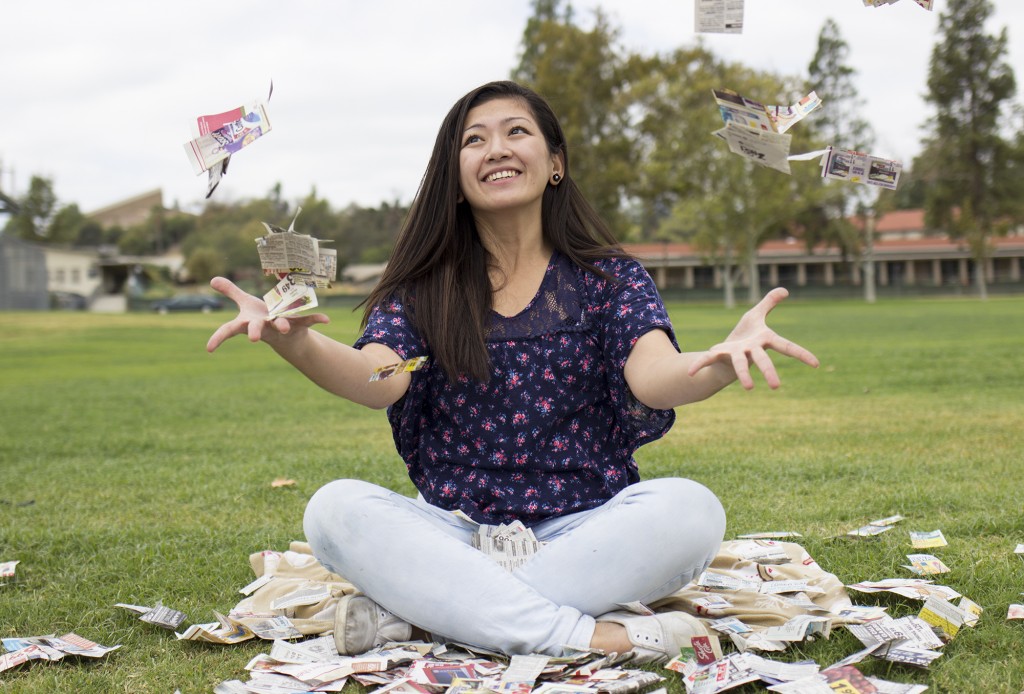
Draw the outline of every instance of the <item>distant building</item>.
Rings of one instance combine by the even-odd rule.
[[[161,189],[155,189],[115,203],[91,212],[85,215],[105,227],[116,227],[126,228],[140,224],[148,219],[154,208],[164,209]]]
[[[967,287],[972,284],[973,260],[967,244],[926,228],[923,210],[897,210],[877,219],[872,254],[876,269],[877,284],[881,288],[948,288]],[[862,282],[860,263],[843,255],[839,248],[820,246],[809,252],[802,242],[793,239],[768,241],[758,249],[757,265],[762,286],[784,286],[788,288],[859,287]],[[640,260],[654,278],[659,289],[719,289],[723,284],[720,269],[711,264],[699,250],[685,243],[626,244],[626,249]],[[991,284],[1021,284],[1024,261],[1024,234],[1017,232],[1004,237],[991,239],[992,250],[985,268],[987,282]],[[740,286],[749,286],[745,267],[740,269]]]
[[[376,285],[383,273],[387,263],[372,263],[370,264],[352,264],[344,266],[340,271],[339,276],[340,282],[352,291],[370,291]]]
[[[0,235],[0,310],[44,310],[49,308],[49,299],[45,255],[40,247],[9,235]]]
[[[128,296],[142,292],[142,267],[146,265],[165,267],[172,277],[180,277],[185,261],[179,252],[171,252],[158,256],[122,256],[114,246],[76,248],[29,243],[6,235],[0,235],[0,309],[15,310],[43,310],[51,308],[53,298],[57,306],[84,308],[96,311],[121,312],[127,310]],[[104,226],[130,227],[146,222],[155,209],[163,209],[162,189],[155,189],[91,212],[87,216]]]
[[[100,254],[98,249],[75,249],[50,246],[41,246],[45,257],[49,292],[65,292],[79,295],[88,298],[99,292],[102,286],[102,280],[100,268]]]

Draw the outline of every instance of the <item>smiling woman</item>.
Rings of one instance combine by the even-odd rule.
[[[459,161],[461,198],[471,208],[481,242],[498,261],[491,269],[492,309],[502,315],[515,315],[525,308],[538,289],[552,250],[544,241],[540,228],[542,197],[547,186],[558,186],[564,166],[561,150],[549,147],[528,106],[518,98],[500,98],[478,105],[469,112]],[[501,267],[517,255],[520,271],[509,275]],[[535,247],[528,250],[522,242],[537,239]]]
[[[517,210],[525,221],[540,220],[540,208],[543,192],[548,185],[555,185],[563,167],[561,151],[549,148],[527,105],[518,99],[501,98],[476,106],[468,115],[460,156],[460,185],[463,197],[473,210],[477,225],[488,233],[498,225],[507,228],[520,222],[510,218],[510,212]]]
[[[535,92],[508,81],[487,83],[456,101],[440,128],[426,172],[385,272],[365,307],[362,336],[350,347],[309,329],[328,319],[322,315],[267,320],[266,305],[221,277],[211,283],[239,305],[239,315],[216,330],[207,347],[212,350],[234,334],[264,341],[314,382],[334,394],[373,408],[387,407],[394,440],[419,495],[415,500],[360,480],[336,480],[316,492],[303,517],[306,537],[321,563],[362,590],[337,602],[334,635],[340,654],[359,654],[387,641],[428,634],[501,652],[558,654],[590,648],[630,654],[634,663],[663,661],[708,629],[694,616],[677,611],[642,617],[619,610],[621,604],[659,600],[696,578],[713,560],[723,536],[726,518],[717,497],[698,481],[674,478],[641,481],[633,452],[664,435],[675,421],[673,407],[705,399],[737,379],[750,388],[752,362],[774,389],[779,380],[766,348],[817,366],[813,354],[770,331],[764,318],[787,293],[777,289],[747,313],[725,341],[701,353],[680,353],[666,309],[644,267],[624,252],[573,181],[566,138],[549,104]],[[524,524],[540,542],[536,552],[510,572],[473,546],[481,525]],[[426,357],[427,367],[410,372],[392,366],[416,357]],[[401,545],[401,553],[380,550]]]

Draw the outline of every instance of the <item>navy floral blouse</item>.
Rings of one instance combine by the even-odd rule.
[[[636,339],[653,329],[665,330],[678,350],[667,312],[647,271],[634,259],[605,259],[595,264],[617,280],[609,281],[582,269],[557,252],[552,257],[537,295],[520,314],[508,318],[492,311],[487,340],[493,375],[487,384],[465,377],[450,382],[443,370],[431,364],[414,373],[406,395],[387,410],[395,442],[415,486],[428,502],[445,509],[462,511],[478,522],[496,524],[518,519],[529,526],[550,517],[595,508],[640,477],[632,454],[640,446],[663,436],[674,423],[675,411],[650,409],[631,396],[622,370]],[[376,305],[356,348],[372,342],[385,344],[405,359],[431,353],[408,320],[398,300]]]

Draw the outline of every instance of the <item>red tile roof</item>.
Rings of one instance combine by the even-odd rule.
[[[875,238],[874,247],[877,251],[967,251],[965,242],[959,239],[951,239],[944,235],[930,235],[918,238],[884,238],[884,234],[915,233],[925,234],[924,211],[920,209],[890,211],[876,221],[876,231],[880,238]],[[660,258],[694,257],[704,255],[689,243],[679,242],[649,243],[624,244],[629,253],[640,258],[654,261]],[[807,250],[799,239],[782,240],[769,240],[759,247],[760,256],[804,254]],[[992,237],[989,242],[997,249],[1024,249],[1024,236]],[[822,244],[814,248],[814,254],[823,254],[832,249]],[[862,219],[854,217],[850,220],[859,229],[862,225]]]

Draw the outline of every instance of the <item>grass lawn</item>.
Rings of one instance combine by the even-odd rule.
[[[75,632],[98,643],[123,646],[98,662],[31,663],[0,674],[1,692],[208,692],[223,679],[246,678],[244,666],[267,642],[221,647],[175,641],[173,633],[143,623],[113,603],[153,604],[159,600],[188,614],[191,622],[212,621],[212,610],[226,612],[241,598],[236,590],[251,580],[247,556],[262,549],[286,549],[289,541],[301,538],[304,502],[321,485],[337,477],[361,477],[409,494],[413,490],[394,451],[385,414],[362,409],[321,392],[262,346],[235,339],[211,356],[203,348],[208,335],[227,315],[164,316],[0,313],[0,561],[20,560],[15,579],[0,587],[0,637]],[[815,351],[823,366],[818,370],[777,360],[784,386],[773,393],[760,381],[752,393],[734,385],[708,402],[683,409],[670,435],[637,452],[645,477],[684,475],[704,482],[720,495],[729,515],[728,537],[753,531],[788,530],[803,533],[799,541],[823,567],[847,583],[910,575],[901,566],[912,551],[908,531],[942,529],[950,545],[932,551],[953,570],[936,581],[955,588],[987,609],[979,625],[958,635],[928,672],[875,660],[860,665],[866,673],[904,682],[927,683],[931,692],[1019,693],[1024,687],[1024,622],[1006,622],[1007,605],[1024,601],[1024,559],[1013,554],[1024,537],[1024,357],[1024,296],[988,300],[886,300],[871,306],[858,302],[813,301],[785,303],[769,319],[777,331]],[[740,315],[716,305],[673,304],[670,308],[684,348],[701,349],[721,339]],[[789,651],[784,658],[810,657],[824,666],[858,649],[860,643],[840,627],[830,639]],[[836,537],[871,520],[899,513],[908,519],[875,539],[852,540]],[[850,592],[855,603],[888,605],[894,617],[917,612],[921,603]],[[323,331],[347,342],[357,334],[357,316],[341,308]],[[278,476],[296,480],[294,487],[271,488]],[[684,691],[674,674],[666,672],[671,693]]]

